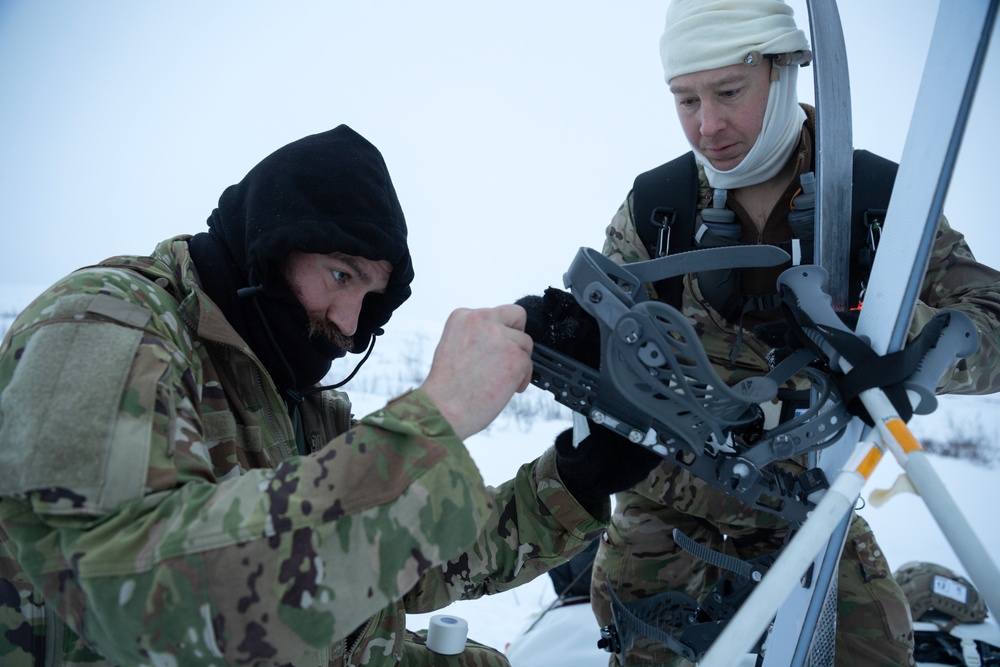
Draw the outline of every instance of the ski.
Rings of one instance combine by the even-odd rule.
[[[816,263],[825,269],[829,277],[826,287],[834,309],[839,312],[849,309],[850,235],[844,231],[844,222],[851,220],[853,150],[850,81],[845,42],[836,0],[807,0],[811,41],[814,53],[813,68],[816,115],[816,172],[815,253]],[[832,533],[825,547],[815,553],[812,564],[813,577],[804,585],[792,590],[778,611],[769,634],[764,666],[804,664],[804,655],[812,655],[812,664],[832,664],[836,630],[837,566],[850,522],[849,511]],[[837,459],[862,436],[860,424],[855,421],[833,446],[810,455],[810,465],[819,468],[830,480],[844,461]]]
[[[812,48],[816,117],[816,161],[815,252],[816,263],[825,268],[829,275],[828,289],[834,309],[839,312],[849,309],[848,296],[850,265],[850,235],[844,233],[843,222],[850,219],[852,195],[852,163],[853,149],[850,83],[845,43],[836,0],[807,0]]]
[[[930,49],[886,219],[886,223],[857,330],[879,355],[902,349],[930,255],[949,182],[997,11],[997,0],[964,0],[939,7]],[[815,511],[718,638],[700,665],[711,667],[731,664],[732,656],[747,653],[776,610],[774,626],[765,647],[764,665],[803,665],[832,664],[833,653],[813,654],[812,638],[818,628],[814,620],[804,624],[795,641],[783,633],[788,610],[794,607],[795,597],[808,597],[813,610],[824,582],[834,583],[840,547],[853,504],[881,456],[881,442],[886,443],[909,475],[974,580],[982,590],[1000,591],[996,568],[924,458],[918,443],[906,441],[908,433],[891,405],[876,394],[864,402],[879,427],[853,448],[846,433],[842,443],[823,451],[849,460]],[[814,595],[806,595],[808,587],[796,584],[812,565]],[[986,601],[991,610],[997,610],[997,599]]]

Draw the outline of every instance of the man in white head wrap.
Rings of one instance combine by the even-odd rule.
[[[797,99],[797,65],[800,60],[808,61],[808,43],[803,32],[796,27],[791,9],[778,0],[690,0],[673,2],[668,9],[666,27],[660,41],[660,52],[666,80],[678,101],[680,117],[689,140],[713,187],[727,189],[757,184],[776,176],[798,144],[806,116]],[[727,169],[718,169],[718,161],[702,150],[705,140],[716,143],[727,137],[699,137],[701,111],[712,99],[691,99],[695,83],[701,84],[698,91],[710,95],[738,92],[715,84],[733,85],[733,76],[742,77],[736,81],[749,87],[756,83],[769,93],[761,125],[756,123],[746,151],[739,154],[741,161]],[[779,54],[801,54],[790,59],[794,64],[778,67],[770,57]],[[753,100],[744,100],[744,106],[734,106],[731,100],[723,100],[735,114]],[[691,104],[694,108],[680,108],[682,100]],[[716,130],[726,131],[725,127],[714,126]]]
[[[813,170],[815,110],[799,105],[796,89],[798,67],[809,63],[811,55],[805,34],[796,26],[791,9],[779,0],[672,0],[659,46],[664,70],[683,131],[693,150],[700,186],[688,196],[697,198],[698,228],[725,234],[731,242],[785,244],[793,237],[788,217],[802,175]],[[720,570],[682,550],[670,537],[675,527],[702,545],[746,560],[777,552],[788,535],[787,522],[743,504],[678,467],[664,464],[631,491],[618,494],[612,521],[595,561],[591,597],[600,625],[611,624],[607,579],[622,600],[642,599],[674,590],[702,602],[720,577]],[[838,665],[913,665],[912,626],[904,596],[891,577],[886,561],[863,518],[854,519],[841,563],[836,655]],[[737,281],[717,283],[708,273],[685,278],[680,306],[699,332],[703,346],[722,378],[730,382],[769,370],[764,358],[770,346],[753,336],[754,326],[780,318],[774,302],[752,308],[747,305],[766,302],[755,297],[775,290],[774,280],[784,267],[742,270]],[[621,263],[640,261],[667,249],[644,240],[638,232],[632,192],[608,228],[603,253]],[[658,641],[640,637],[627,652],[627,665],[691,665]],[[803,471],[790,462],[793,474]]]

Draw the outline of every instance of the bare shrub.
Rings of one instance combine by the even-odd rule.
[[[425,333],[416,333],[410,337],[401,354],[400,365],[400,379],[404,384],[408,383],[414,387],[424,381],[429,366],[431,355],[427,353],[428,337]]]
[[[922,445],[927,452],[943,456],[970,461],[991,467],[1000,464],[1000,450],[995,439],[987,434],[983,424],[979,419],[967,420],[960,422],[953,417],[948,418],[950,436],[945,439],[933,438],[926,438],[922,439]]]
[[[11,325],[18,314],[18,312],[10,311],[8,312],[0,312],[0,341],[5,336]]]

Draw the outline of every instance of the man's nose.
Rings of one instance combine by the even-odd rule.
[[[340,332],[346,336],[353,336],[356,332],[360,314],[365,294],[357,295],[350,295],[343,295],[328,308],[327,319],[338,328]]]
[[[700,110],[701,116],[700,131],[703,136],[711,136],[721,131],[726,125],[725,113],[719,106],[709,102],[703,102]]]

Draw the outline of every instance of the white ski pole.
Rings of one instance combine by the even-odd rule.
[[[881,440],[898,461],[938,524],[973,581],[981,591],[988,608],[996,615],[1000,615],[1000,571],[928,460],[924,451],[884,392],[877,387],[860,392],[859,397],[870,417]],[[961,312],[952,311],[950,324],[942,331],[940,339],[929,349],[918,370],[907,383],[909,399],[918,411],[931,412],[919,406],[924,401],[936,406],[932,389],[948,367],[978,350],[978,333],[970,319]],[[777,281],[787,299],[790,295],[815,324],[850,332],[835,314],[823,289],[826,281],[826,272],[820,267],[799,267],[785,271]],[[816,329],[805,332],[824,352],[832,368],[838,366],[846,374],[853,369],[851,364],[825,341]]]
[[[770,569],[716,639],[702,660],[698,662],[699,667],[726,667],[738,661],[737,657],[748,654],[771,622],[779,606],[795,589],[820,550],[825,546],[836,528],[852,510],[864,486],[883,454],[873,430],[870,438],[860,442],[849,462],[810,514],[809,518],[785,547]]]
[[[979,590],[988,608],[995,617],[1000,616],[1000,570],[993,558],[987,551],[928,459],[924,450],[898,415],[892,415],[879,425],[880,434],[888,433],[883,439],[929,510],[972,580]],[[888,402],[884,395],[870,400]],[[872,408],[865,403],[871,413]]]

